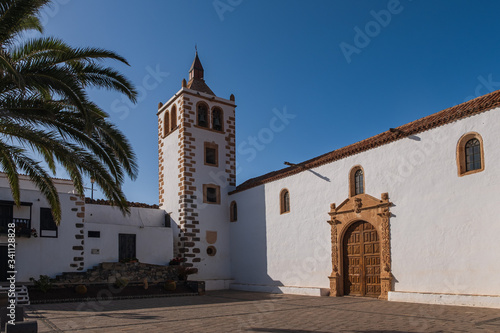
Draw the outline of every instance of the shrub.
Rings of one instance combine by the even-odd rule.
[[[176,258],[178,257],[174,258],[169,261],[169,265],[171,266],[176,265],[180,265],[183,261],[183,259],[181,258]]]
[[[198,272],[198,269],[196,268],[191,267],[179,266],[177,271],[179,280],[183,281],[187,280],[187,276]]]
[[[36,289],[44,293],[45,293],[51,289],[52,289],[52,282],[48,275],[40,275],[39,280],[37,280],[32,277],[31,276],[30,281],[34,283],[34,285],[35,289]]]
[[[124,278],[117,278],[115,283],[114,284],[115,287],[119,289],[123,289],[124,288],[128,285],[129,281],[128,279]]]
[[[172,291],[176,290],[176,282],[172,280],[167,280],[169,281],[166,281],[164,285],[164,289],[168,291]]]
[[[87,293],[87,287],[84,285],[77,285],[75,288],[75,292],[81,295],[83,295]]]

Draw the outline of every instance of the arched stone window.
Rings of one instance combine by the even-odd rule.
[[[212,110],[212,129],[219,131],[223,131],[223,112],[220,108],[216,107]]]
[[[457,146],[457,159],[458,175],[462,176],[483,171],[484,169],[484,153],[483,142],[482,138],[478,133],[474,132],[470,132],[462,136],[459,140]]]
[[[232,201],[230,205],[230,222],[236,222],[237,220],[237,203],[234,201]]]
[[[288,190],[289,189],[282,189],[280,193],[280,214],[289,213],[290,211],[290,194]]]
[[[201,127],[209,127],[208,108],[206,104],[200,102],[197,106],[197,125]]]
[[[170,129],[169,112],[165,112],[164,116],[163,133],[163,137],[164,137],[169,133]]]
[[[356,195],[365,193],[365,189],[364,174],[363,168],[360,166],[356,166],[351,169],[349,177],[349,196],[351,197]]]
[[[172,108],[171,113],[171,130],[174,130],[177,126],[177,112],[175,104]]]

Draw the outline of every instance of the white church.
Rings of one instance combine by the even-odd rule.
[[[141,262],[164,265],[175,256],[184,258],[185,264],[199,269],[190,279],[205,281],[207,290],[228,289],[336,297],[350,295],[400,301],[500,308],[499,257],[500,149],[500,104],[500,90],[483,96],[298,164],[254,178],[236,186],[235,163],[236,102],[233,94],[227,99],[216,96],[204,80],[204,70],[197,54],[189,72],[189,81],[183,80],[181,89],[158,108],[159,182],[159,207],[132,208],[132,215],[124,220],[114,207],[86,202],[74,194],[71,181],[56,180],[64,208],[61,225],[56,228],[47,212],[47,203],[27,178],[23,182],[22,207],[14,206],[5,176],[0,174],[0,228],[12,219],[40,237],[18,237],[18,281],[24,281],[42,274],[54,276],[62,272],[83,271],[101,262],[136,256]],[[0,234],[0,257],[6,253],[6,234]]]

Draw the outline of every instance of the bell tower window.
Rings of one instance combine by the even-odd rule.
[[[168,112],[165,112],[164,119],[163,133],[163,137],[164,137],[168,134],[170,129],[169,114]]]
[[[212,129],[216,130],[217,131],[223,131],[223,123],[222,110],[218,108],[214,108],[212,112]]]
[[[208,109],[205,103],[199,103],[197,109],[197,125],[201,127],[207,127],[209,126],[208,113]]]
[[[171,113],[171,130],[174,130],[177,126],[177,112],[175,104],[172,108]]]

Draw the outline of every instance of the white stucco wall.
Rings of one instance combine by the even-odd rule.
[[[34,237],[29,238],[21,237],[16,237],[16,267],[17,273],[16,278],[17,282],[28,282],[30,277],[38,278],[41,274],[53,277],[61,272],[77,270],[70,266],[76,253],[71,249],[77,242],[74,235],[80,233],[75,224],[82,220],[77,218],[75,212],[70,209],[74,207],[74,201],[70,200],[73,190],[71,181],[55,179],[54,182],[59,194],[62,210],[62,219],[58,231],[58,238]],[[40,237],[40,208],[50,208],[50,206],[42,195],[25,176],[20,176],[21,198],[22,202],[32,203],[31,210],[31,227],[36,229]],[[12,195],[5,174],[0,173],[0,200],[12,201]],[[29,206],[23,206],[19,209],[14,207],[14,217],[21,218],[29,218]],[[7,244],[7,235],[0,235],[0,244]]]
[[[119,234],[136,234],[136,255],[140,262],[146,263],[163,265],[167,264],[173,256],[173,244],[172,229],[164,226],[165,217],[165,213],[162,209],[142,208],[131,207],[131,215],[124,216],[119,209],[111,206],[92,204],[86,204],[85,231],[86,240],[85,247],[85,264],[86,268],[90,268],[102,262],[117,262],[119,258]],[[89,231],[100,231],[100,238],[87,237]]]
[[[165,203],[161,208],[165,210],[165,212],[169,213],[174,226],[179,220],[179,194],[178,180],[179,171],[178,167],[179,163],[178,159],[179,157],[179,129],[176,129],[165,138],[161,137],[159,139],[163,146],[159,147],[163,155],[163,159],[160,163],[163,165],[164,181],[164,185],[160,184],[159,189],[164,197]],[[182,114],[179,102],[183,99],[179,97],[174,97],[168,102],[159,116],[163,118],[166,111],[170,114],[174,105],[177,110],[177,124],[179,125],[182,120]]]
[[[292,176],[231,195],[229,200],[237,200],[239,212],[238,221],[230,224],[232,276],[237,284],[275,285],[328,288],[331,269],[330,227],[327,223],[330,203],[339,204],[348,198],[348,174],[353,165],[362,165],[365,175],[365,193],[379,198],[381,193],[388,192],[392,203],[391,232],[392,269],[394,277],[394,290],[403,292],[490,295],[500,296],[500,286],[497,282],[500,271],[497,262],[500,244],[497,240],[500,229],[496,216],[500,213],[498,205],[500,182],[500,135],[500,110],[496,109],[401,140]],[[484,140],[485,168],[482,172],[461,177],[457,176],[456,148],[459,137],[470,131],[478,132]],[[283,187],[290,190],[291,213],[279,214],[279,193]]]
[[[222,280],[231,278],[229,244],[230,240],[229,229],[229,208],[228,193],[231,189],[227,181],[228,175],[225,170],[229,168],[227,161],[229,161],[226,139],[227,133],[220,133],[200,128],[194,127],[189,130],[195,139],[196,144],[194,149],[196,170],[193,174],[195,180],[193,184],[197,189],[196,193],[197,201],[197,212],[199,216],[200,242],[197,244],[201,251],[199,255],[201,261],[197,265],[199,272],[195,278],[202,280]],[[210,101],[193,96],[189,96],[194,107],[201,101],[205,102],[211,111],[214,106],[221,107],[223,114],[224,130],[227,130],[227,121],[230,116],[234,117],[234,107],[218,102],[218,100],[229,102],[220,98]],[[203,184],[212,184],[220,186],[220,204],[211,204],[203,203]],[[204,165],[204,142],[214,143],[218,145],[218,167]],[[213,244],[208,244],[206,236],[206,231],[217,231],[217,241]],[[215,246],[217,253],[213,256],[209,256],[206,251],[208,246]],[[195,115],[190,115],[195,122]]]

